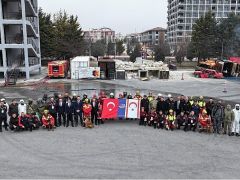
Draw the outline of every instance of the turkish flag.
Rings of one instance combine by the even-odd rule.
[[[100,118],[105,119],[117,118],[118,112],[118,106],[119,102],[118,99],[104,99],[103,104],[102,117]]]

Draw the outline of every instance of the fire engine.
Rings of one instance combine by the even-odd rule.
[[[65,60],[60,60],[62,61],[53,61],[48,63],[48,77],[53,78],[63,78],[67,77],[69,69],[69,62]]]

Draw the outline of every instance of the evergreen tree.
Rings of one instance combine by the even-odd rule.
[[[216,54],[219,52],[216,52],[217,42],[216,36],[217,32],[217,24],[215,18],[212,14],[213,13],[209,12],[207,13],[199,19],[196,22],[193,27],[192,38],[192,42],[193,50],[194,54],[199,58],[197,59],[204,59],[212,57],[216,57]]]
[[[109,43],[108,41],[107,48],[107,55],[115,55],[115,44],[114,43],[110,41]]]
[[[102,56],[104,56],[106,52],[106,45],[104,41],[100,40],[92,44],[91,49],[91,55],[95,57]]]
[[[141,46],[138,42],[138,45],[137,43],[133,51],[130,55],[130,61],[135,62],[137,57],[141,57]]]
[[[51,15],[43,12],[43,11],[40,7],[39,12],[39,23],[40,33],[41,39],[40,37],[41,51],[41,55],[43,58],[46,57],[54,57],[55,53],[55,41],[54,39],[55,37],[53,25],[51,18]]]
[[[118,55],[120,55],[125,51],[125,47],[123,45],[124,42],[121,40],[117,40],[116,43],[116,51]]]
[[[240,17],[233,14],[230,14],[229,17],[221,20],[217,27],[218,27],[218,36],[217,34],[218,42],[218,47],[219,57],[223,58],[225,57],[226,58],[229,56],[240,56],[240,50],[239,52],[240,44],[240,35],[239,37],[240,32],[239,27],[240,21]]]

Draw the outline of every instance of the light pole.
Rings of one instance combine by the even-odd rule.
[[[222,49],[221,56],[221,60],[223,60],[223,53],[224,49],[223,42],[222,40]]]

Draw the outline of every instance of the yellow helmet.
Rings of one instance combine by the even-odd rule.
[[[50,112],[48,110],[44,110],[44,114],[48,114]]]
[[[202,114],[207,114],[207,111],[204,109],[202,112]]]
[[[140,91],[136,91],[136,95],[140,95]]]

